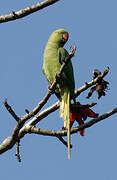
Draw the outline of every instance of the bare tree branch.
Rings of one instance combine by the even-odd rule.
[[[15,20],[21,18],[22,18],[31,14],[42,9],[55,3],[60,0],[46,0],[42,2],[36,4],[20,10],[16,12],[14,11],[12,11],[12,13],[0,16],[0,23],[2,23]]]
[[[67,130],[59,130],[57,131],[53,130],[49,130],[33,127],[35,126],[27,126],[25,130],[27,133],[32,133],[41,135],[50,136],[57,136],[55,137],[62,136],[67,136]],[[101,121],[107,118],[116,113],[117,113],[117,107],[108,112],[98,117],[91,120],[90,121],[83,124],[77,127],[71,129],[71,134],[77,133],[79,131],[83,129],[88,128]],[[20,133],[19,136],[20,138]]]

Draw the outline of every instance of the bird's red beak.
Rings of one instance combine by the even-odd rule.
[[[69,37],[68,33],[64,33],[66,34],[63,34],[63,38],[66,42],[67,41]]]

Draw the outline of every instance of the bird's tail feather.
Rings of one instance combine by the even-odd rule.
[[[70,93],[68,93],[67,104],[67,136],[68,150],[68,159],[70,159],[71,152],[70,151]]]
[[[70,159],[70,91],[68,90],[66,91],[65,91],[60,101],[60,117],[63,117],[64,123],[64,128],[67,129],[67,137],[68,151],[68,159]]]

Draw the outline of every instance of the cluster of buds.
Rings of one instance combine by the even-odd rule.
[[[87,97],[85,98],[90,98],[95,90],[98,94],[98,99],[101,98],[101,97],[106,95],[106,93],[105,92],[108,87],[109,82],[105,81],[103,78],[99,78],[98,81],[95,86],[92,87],[89,92]],[[93,72],[93,79],[97,78],[101,73],[98,69],[95,69]]]

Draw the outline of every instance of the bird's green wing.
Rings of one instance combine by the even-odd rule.
[[[71,96],[72,95],[74,94],[75,84],[74,78],[73,67],[70,59],[68,63],[68,64],[65,68],[64,72],[63,77],[66,81],[67,82],[67,86],[68,86],[71,92]],[[58,50],[59,62],[62,66],[62,62],[63,63],[65,58],[69,55],[66,49],[62,48],[59,48]]]

